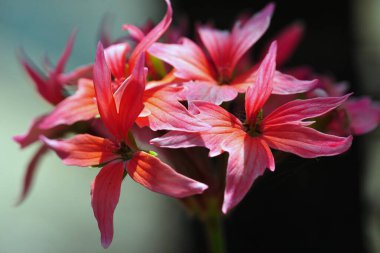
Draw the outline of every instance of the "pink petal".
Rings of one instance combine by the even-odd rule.
[[[366,98],[355,99],[351,99],[347,101],[344,105],[344,110],[345,108],[349,118],[350,128],[352,134],[359,135],[367,133],[371,131],[376,128],[379,124],[380,120],[380,106],[373,103],[370,99],[365,97]]]
[[[133,69],[136,62],[141,54],[149,49],[150,46],[155,42],[166,32],[170,25],[172,20],[172,9],[171,5],[170,0],[165,0],[165,1],[167,5],[167,10],[165,15],[163,19],[147,34],[145,36],[136,46],[131,55],[129,61],[129,65],[130,69]]]
[[[224,85],[219,86],[214,83],[210,82],[194,81],[196,82],[190,82],[184,83],[185,90],[179,94],[181,99],[191,101],[195,100],[206,101],[215,104],[219,105],[226,101],[230,101],[236,98],[238,94],[238,90],[234,86]]]
[[[121,81],[123,81],[127,75],[126,70],[126,58],[127,54],[130,50],[131,49],[128,43],[118,43],[120,44],[116,44],[112,45],[104,50],[104,53],[107,64],[109,67],[113,76],[114,76],[116,80]]]
[[[97,49],[95,62],[94,67],[94,83],[97,101],[98,109],[102,120],[111,133],[119,140],[121,139],[120,127],[118,124],[118,116],[116,106],[114,99],[113,94],[111,79],[111,74],[109,69],[106,63],[103,46],[99,42]]]
[[[145,37],[145,35],[142,30],[138,27],[131,24],[124,24],[122,28],[127,31],[128,31],[131,37],[135,40],[139,42]]]
[[[189,104],[189,109],[194,112],[198,110],[197,118],[201,121],[211,126],[210,129],[197,133],[193,133],[177,131],[171,131],[161,137],[151,140],[151,143],[161,147],[178,148],[194,147],[195,146],[207,147],[210,151],[210,156],[215,156],[223,153],[222,144],[227,137],[235,132],[243,132],[241,122],[234,116],[221,107],[207,102],[195,101]]]
[[[168,86],[164,87],[159,87],[154,89],[146,90],[144,96],[144,110],[149,113],[145,115],[140,114],[136,123],[141,127],[149,125],[152,130],[163,130],[194,131],[192,132],[199,131],[209,128],[207,124],[203,123],[193,115],[187,111],[187,109],[178,101],[177,94],[179,90],[182,90],[182,87],[173,87]]]
[[[33,120],[31,125],[26,133],[22,135],[18,135],[13,137],[13,140],[17,142],[22,147],[20,148],[24,148],[35,142],[39,140],[39,135],[43,135],[47,137],[52,137],[64,131],[65,127],[61,126],[50,129],[40,129],[39,126],[45,119],[48,115],[43,115]]]
[[[44,129],[48,129],[60,125],[70,125],[76,122],[89,120],[93,118],[99,114],[98,109],[96,103],[94,99],[95,95],[94,85],[92,80],[84,79],[79,80],[78,89],[74,95],[70,96],[57,105],[54,109],[40,124],[40,128]]]
[[[143,101],[143,97],[145,88],[146,78],[146,72],[144,68],[144,55],[141,55],[137,61],[135,67],[132,71],[131,76],[124,82],[120,88],[121,91],[115,93],[119,93],[120,101],[117,107],[119,111],[119,122],[124,140],[128,139],[128,132],[143,109],[144,108]]]
[[[77,32],[77,30],[74,30],[71,34],[66,44],[66,46],[64,50],[61,55],[60,59],[58,61],[57,65],[55,69],[55,73],[58,74],[59,74],[63,73],[66,63],[71,53],[73,48],[74,42]]]
[[[157,158],[144,152],[140,151],[135,153],[132,159],[127,162],[127,169],[128,173],[132,178],[134,180],[150,190],[176,198],[182,198],[196,194],[200,194],[207,189],[206,185],[184,176],[178,173],[168,165],[162,162]]]
[[[352,140],[352,136],[346,137],[340,137],[319,132],[317,130],[297,124],[287,123],[279,125],[273,125],[265,127],[262,131],[262,137],[271,148],[295,154],[304,158],[313,158],[321,156],[332,156],[340,154],[348,150],[351,145]]]
[[[300,100],[295,100],[287,103],[279,107],[270,114],[263,120],[262,124],[263,128],[270,125],[280,125],[286,123],[297,123],[302,120],[310,118],[314,118],[322,115],[334,109],[343,103],[351,95],[350,94],[340,97],[322,97],[310,99]]]
[[[240,202],[248,192],[256,178],[262,175],[267,167],[274,171],[274,158],[268,146],[260,138],[253,138],[242,132],[230,136],[223,144],[224,148],[228,151],[229,155],[228,163],[227,167],[226,184],[222,209],[223,213],[226,213]]]
[[[116,159],[120,156],[116,154],[117,149],[116,145],[110,140],[99,137],[94,136],[87,134],[77,134],[73,138],[65,140],[52,140],[42,136],[40,138],[44,143],[56,152],[58,156],[62,159],[65,165],[71,165],[84,167],[89,166],[97,166],[115,159]]]
[[[112,241],[114,232],[113,225],[113,219],[114,211],[118,203],[120,194],[121,185],[125,169],[124,168],[124,163],[120,161],[116,162],[112,162],[103,167],[95,178],[91,186],[91,204],[93,209],[94,215],[98,223],[98,225],[101,235],[101,243],[104,248],[108,248]]]
[[[254,126],[256,122],[256,118],[260,110],[261,110],[268,99],[272,92],[272,81],[274,76],[276,65],[275,60],[277,48],[276,42],[273,42],[266,56],[259,67],[256,82],[247,89],[245,101],[246,118],[248,123],[252,126]]]
[[[36,170],[41,158],[45,155],[48,150],[48,148],[46,145],[42,145],[37,151],[34,155],[32,159],[29,163],[24,177],[23,186],[21,194],[16,204],[17,205],[21,204],[25,199],[28,195],[30,190],[31,185],[32,185]]]
[[[234,25],[230,39],[232,44],[231,47],[230,58],[229,58],[232,63],[230,63],[231,68],[234,69],[236,64],[240,59],[257,41],[265,32],[269,26],[271,18],[274,8],[274,4],[268,4],[264,9],[257,13],[244,23],[238,22]]]
[[[59,81],[64,84],[70,84],[75,85],[77,84],[79,79],[84,78],[91,79],[94,77],[92,76],[93,70],[93,65],[91,64],[87,65],[85,65],[78,67],[72,71],[67,73],[62,73],[59,77]]]
[[[155,43],[149,48],[148,52],[154,56],[172,65],[175,69],[174,73],[176,77],[181,78],[185,80],[198,80],[207,81],[215,83],[213,71],[205,55],[199,46],[187,38],[183,38],[180,44],[171,44]]]
[[[273,89],[272,94],[285,95],[294,94],[307,92],[311,90],[316,87],[318,83],[318,79],[308,80],[299,80],[294,77],[290,75],[284,74],[278,71],[276,71],[273,80]]]

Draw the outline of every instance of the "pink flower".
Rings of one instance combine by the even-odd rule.
[[[152,55],[168,63],[174,67],[174,75],[181,80],[186,88],[181,97],[186,100],[199,100],[208,101],[216,104],[220,104],[225,101],[233,100],[239,92],[244,93],[249,85],[257,78],[257,68],[256,66],[243,73],[235,73],[236,67],[239,62],[242,58],[264,33],[268,28],[274,7],[274,4],[270,4],[261,11],[244,22],[238,21],[234,26],[231,32],[227,31],[217,30],[208,26],[200,26],[198,32],[201,40],[208,52],[205,52],[195,43],[189,39],[183,38],[181,44],[170,44],[156,43],[147,51]],[[300,81],[291,76],[281,73],[277,71],[273,80],[273,94],[291,94],[304,92],[314,87],[317,81]]]
[[[349,96],[319,98],[291,101],[279,107],[263,119],[262,109],[271,94],[273,89],[272,85],[275,74],[276,44],[274,42],[258,70],[256,82],[247,89],[245,104],[246,121],[243,123],[233,115],[217,105],[202,101],[195,101],[190,104],[191,111],[213,128],[197,133],[188,133],[177,131],[172,131],[159,138],[153,139],[151,142],[162,147],[175,148],[202,146],[210,150],[209,156],[216,156],[226,151],[229,155],[222,211],[226,213],[240,202],[246,194],[257,177],[263,174],[266,168],[275,170],[275,162],[270,148],[276,149],[298,155],[305,158],[336,155],[346,151],[350,147],[352,140],[351,136],[345,138],[326,134],[317,131],[309,127],[314,121],[302,121],[305,119],[318,117],[332,110],[343,103]]]
[[[111,78],[111,74],[107,66],[103,48],[99,43],[94,68],[94,80],[97,105],[102,120],[112,136],[110,139],[98,137],[86,134],[80,134],[68,140],[50,140],[45,137],[41,137],[44,142],[57,153],[66,165],[87,166],[99,166],[103,167],[91,185],[92,206],[101,234],[101,241],[104,248],[108,247],[112,241],[113,235],[113,214],[119,199],[121,182],[126,175],[147,188],[153,191],[177,198],[182,198],[190,195],[202,193],[208,186],[177,173],[173,169],[153,155],[139,149],[130,133],[130,130],[136,119],[143,109],[143,100],[146,76],[143,63],[143,56],[139,57],[135,63],[130,77],[122,84],[124,88],[120,94],[120,99],[116,99],[113,93]]]

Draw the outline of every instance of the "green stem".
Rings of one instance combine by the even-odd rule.
[[[226,253],[224,236],[223,225],[222,216],[217,212],[212,212],[204,219],[204,223],[208,239],[208,241],[210,249],[210,253]]]

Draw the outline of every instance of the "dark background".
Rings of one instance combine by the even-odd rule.
[[[363,217],[364,211],[360,182],[363,174],[365,146],[361,137],[356,137],[350,152],[337,157],[304,160],[294,156],[285,163],[277,164],[275,173],[268,172],[256,182],[248,195],[226,219],[226,238],[229,252],[308,252],[367,252],[364,236]],[[269,30],[256,46],[259,48],[264,45],[281,29],[295,21],[303,21],[306,26],[306,33],[300,46],[287,66],[310,65],[319,73],[332,74],[339,80],[349,80],[352,89],[357,95],[362,93],[357,87],[356,74],[354,67],[354,37],[352,33],[352,1],[328,1],[276,1],[276,9]],[[244,12],[251,14],[265,6],[270,1],[246,1],[242,0],[226,1],[204,0],[178,1],[173,2],[177,15],[186,14],[191,23],[213,21],[217,28],[230,29],[236,16]],[[207,247],[201,226],[194,220],[195,244],[190,246],[190,252],[207,252]]]

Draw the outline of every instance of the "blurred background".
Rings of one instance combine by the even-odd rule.
[[[98,229],[90,206],[89,185],[96,173],[93,169],[70,167],[63,166],[54,154],[48,155],[42,162],[29,198],[20,207],[13,206],[19,194],[25,168],[36,147],[21,151],[11,139],[14,135],[24,133],[34,117],[50,110],[50,106],[40,99],[17,61],[16,50],[21,46],[36,63],[47,53],[54,63],[62,50],[71,31],[77,26],[79,30],[72,56],[67,66],[67,70],[93,61],[99,25],[106,13],[114,17],[112,35],[116,37],[122,34],[119,27],[125,22],[141,25],[148,18],[158,21],[164,15],[165,1],[143,0],[84,0],[80,1],[36,0],[32,1],[14,0],[0,0],[0,131],[0,253],[47,252],[104,252],[100,245]],[[295,158],[278,167],[275,173],[267,173],[257,181],[249,195],[228,217],[226,223],[226,233],[229,252],[371,252],[380,252],[380,136],[380,131],[376,130],[370,134],[355,139],[352,149],[340,157],[316,159],[305,162]],[[355,95],[368,95],[380,101],[380,80],[377,76],[380,69],[380,0],[316,1],[279,1],[269,30],[257,46],[263,46],[278,30],[295,21],[302,21],[306,26],[306,35],[288,66],[310,65],[318,72],[335,76],[338,81],[348,80]],[[206,252],[202,229],[196,221],[188,217],[176,201],[150,192],[131,181],[123,182],[121,197],[115,215],[115,238],[108,252]],[[173,0],[175,20],[185,14],[192,24],[213,20],[219,28],[229,28],[237,15],[243,12],[252,14],[270,1],[258,0],[252,1],[236,0],[232,2],[211,0],[207,1],[194,0],[188,1]]]

